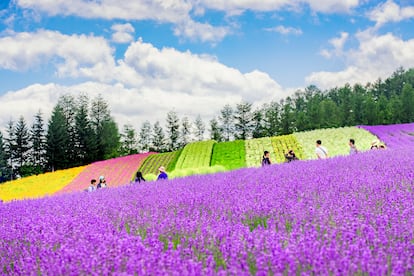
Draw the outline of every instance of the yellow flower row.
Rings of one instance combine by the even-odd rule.
[[[27,177],[16,180],[10,181],[0,185],[0,199],[4,201],[10,201],[15,199],[19,199],[37,198],[42,197],[47,195],[51,195],[60,190],[65,186],[71,182],[80,172],[84,170],[86,166],[79,167],[53,172],[37,175]]]

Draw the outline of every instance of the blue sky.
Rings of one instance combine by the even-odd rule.
[[[414,66],[414,2],[406,0],[373,1],[369,0],[251,0],[247,1],[227,0],[177,0],[151,1],[139,0],[127,1],[105,0],[94,1],[82,0],[65,1],[31,0],[0,0],[0,127],[8,121],[22,115],[30,122],[34,113],[40,109],[47,117],[60,95],[86,93],[92,98],[101,93],[109,103],[114,116],[120,125],[129,123],[138,128],[143,121],[164,121],[166,112],[173,110],[192,119],[199,114],[207,121],[226,103],[234,105],[243,100],[259,105],[282,98],[313,83],[322,89],[349,84],[372,82],[379,78],[385,78],[399,67],[409,68]]]

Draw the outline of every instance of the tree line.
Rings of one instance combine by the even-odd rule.
[[[167,113],[164,128],[159,121],[153,122],[144,121],[137,132],[130,123],[125,125],[120,133],[117,124],[111,115],[109,107],[101,95],[91,100],[83,93],[76,98],[69,95],[60,96],[46,127],[41,110],[34,116],[32,125],[28,126],[22,115],[16,122],[11,120],[7,123],[5,136],[0,131],[0,182],[20,176],[24,176],[89,164],[95,161],[141,152],[154,151],[158,152],[173,151],[183,147],[188,143],[195,140],[213,139],[217,141],[226,141],[282,135],[294,132],[325,128],[349,126],[364,124],[371,125],[414,122],[414,69],[406,70],[400,68],[385,80],[379,79],[372,84],[336,87],[323,92],[315,86],[311,86],[279,101],[273,101],[256,108],[250,103],[242,101],[234,106],[228,105],[223,106],[216,116],[206,124],[199,114],[194,121],[185,116],[180,118],[174,110]]]

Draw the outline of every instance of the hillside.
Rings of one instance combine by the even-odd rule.
[[[356,145],[361,152],[368,150],[373,140],[381,139],[385,144],[391,148],[413,144],[414,123],[384,126],[366,126],[326,129],[295,133],[291,135],[287,135],[247,140],[217,143],[213,141],[194,142],[187,145],[180,151],[159,154],[153,153],[137,154],[93,163],[85,167],[76,168],[17,180],[0,185],[0,198],[4,201],[64,193],[84,190],[92,178],[98,179],[100,175],[105,175],[110,187],[115,187],[129,184],[138,170],[142,171],[147,180],[155,180],[158,167],[163,166],[167,168],[170,178],[181,177],[196,174],[211,173],[248,167],[258,167],[264,150],[269,150],[272,163],[284,163],[284,153],[293,148],[301,160],[315,159],[314,147],[316,139],[321,139],[328,150],[331,157],[348,155],[349,149],[348,142],[350,138],[356,139]]]

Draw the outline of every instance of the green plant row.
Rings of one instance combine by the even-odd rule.
[[[211,160],[211,166],[215,166],[218,165],[222,166],[227,170],[232,170],[241,168],[246,167],[246,161],[245,140],[235,140],[237,141],[223,142],[214,144],[213,152]]]
[[[158,169],[161,165],[165,167],[167,171],[172,171],[174,168],[180,153],[180,151],[173,151],[175,152],[170,152],[155,154],[153,154],[146,158],[146,159],[143,163],[139,169],[139,171],[141,171],[144,176],[148,174],[156,174],[158,173]]]
[[[301,146],[294,135],[290,134],[291,135],[287,135],[277,136],[271,137],[271,140],[273,148],[275,154],[275,158],[277,163],[282,163],[286,161],[285,155],[289,150],[293,150],[299,159],[303,159],[304,155],[303,150]]]
[[[373,140],[378,140],[377,137],[366,130],[354,127],[342,127],[344,128],[326,129],[321,129],[303,132],[294,133],[293,135],[296,137],[304,152],[304,159],[316,159],[315,148],[316,140],[321,140],[323,145],[328,151],[330,156],[349,155],[349,139],[353,138],[359,151],[364,151],[369,150]]]
[[[184,169],[204,167],[209,167],[214,144],[217,142],[210,140],[208,141],[194,142],[186,145],[182,151],[179,157],[175,169]]]
[[[248,167],[259,167],[261,164],[262,158],[264,151],[269,151],[270,155],[270,159],[272,163],[275,163],[276,161],[272,143],[270,138],[268,137],[264,137],[266,138],[262,138],[247,140],[245,141],[246,161],[247,168]]]

